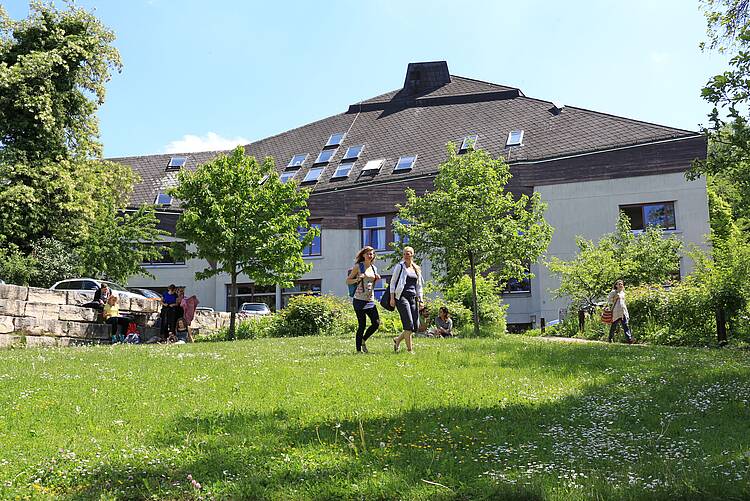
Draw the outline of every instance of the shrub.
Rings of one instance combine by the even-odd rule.
[[[476,276],[478,312],[480,323],[489,324],[502,325],[504,332],[505,328],[505,314],[508,306],[501,303],[500,287],[493,281],[480,276]],[[449,301],[462,304],[465,308],[471,311],[472,305],[472,289],[471,280],[468,274],[464,276],[444,291],[445,298]]]
[[[468,325],[472,325],[472,315],[471,310],[466,308],[462,303],[448,300],[441,298],[437,298],[427,303],[430,315],[433,320],[438,316],[441,307],[446,307],[453,321],[454,328],[461,328]]]
[[[33,257],[25,255],[17,246],[11,244],[6,247],[0,247],[0,276],[6,283],[20,285],[28,285],[35,271],[35,267],[36,263]]]
[[[347,301],[330,295],[313,296],[309,295],[299,295],[291,298],[287,307],[280,311],[277,315],[278,319],[270,330],[271,337],[291,337],[321,335],[334,335],[338,333],[342,333],[351,327],[351,321],[346,312],[351,310],[351,306],[347,305]],[[356,319],[354,325],[356,330]]]
[[[277,321],[277,314],[272,315],[258,316],[238,321],[235,331],[235,339],[255,339],[259,338],[270,337]],[[209,333],[202,333],[195,337],[195,342],[205,342],[224,341],[229,340],[229,327],[225,327]]]
[[[78,255],[71,249],[62,242],[53,238],[43,237],[32,245],[32,255],[35,262],[35,267],[31,276],[30,285],[41,287],[49,287],[59,281],[75,277],[80,276],[82,271]]]

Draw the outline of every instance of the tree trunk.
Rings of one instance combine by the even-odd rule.
[[[716,312],[717,336],[718,346],[725,346],[727,343],[726,318],[724,309],[721,307],[719,307]]]
[[[479,325],[478,304],[477,298],[476,277],[476,273],[474,257],[472,252],[470,250],[469,254],[470,268],[470,275],[472,286],[472,307],[474,330],[474,335],[479,337],[480,331]]]
[[[236,303],[237,279],[236,262],[233,266],[233,270],[231,274],[230,297],[230,321],[228,337],[232,341],[235,337],[235,333]]]

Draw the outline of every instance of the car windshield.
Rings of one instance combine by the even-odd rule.
[[[107,284],[110,289],[116,291],[125,292],[129,292],[125,288],[113,282],[103,282],[101,283]]]
[[[256,304],[258,303],[253,304],[249,304],[247,303],[242,305],[242,310],[245,311],[267,311],[268,309],[267,305],[263,304],[264,303]]]

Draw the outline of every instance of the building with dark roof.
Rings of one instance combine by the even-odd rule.
[[[292,289],[254,287],[249,281],[241,286],[241,301],[262,300],[274,306],[283,305],[290,295],[312,290],[346,295],[345,274],[357,250],[366,243],[384,249],[393,238],[390,224],[397,203],[405,202],[404,189],[429,190],[440,163],[446,159],[446,142],[469,143],[509,162],[513,176],[508,188],[519,193],[540,192],[549,207],[546,218],[556,229],[548,254],[565,259],[574,256],[576,234],[594,239],[613,230],[619,211],[626,211],[636,229],[655,223],[691,242],[702,245],[708,230],[708,213],[704,180],[687,181],[683,175],[694,159],[706,157],[706,140],[700,133],[629,119],[528,97],[516,88],[451,75],[445,62],[409,63],[402,88],[350,105],[345,112],[245,145],[248,153],[259,158],[274,157],[279,175],[310,189],[311,222],[320,225],[322,236],[308,252],[314,269]],[[201,152],[111,159],[132,166],[143,178],[132,195],[132,206],[159,202],[163,227],[172,231],[179,213],[179,202],[170,200],[162,194],[175,183],[178,169],[194,169],[220,152]],[[552,299],[549,290],[557,285],[542,263],[533,264],[534,280],[513,284],[504,299],[509,303],[509,323],[524,325],[558,317],[565,301]],[[228,276],[195,283],[193,275],[204,263],[156,263],[149,266],[157,280],[133,279],[133,285],[162,286],[176,281],[197,292],[203,305],[226,309]]]

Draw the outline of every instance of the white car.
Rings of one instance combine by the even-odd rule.
[[[240,315],[254,316],[259,315],[261,316],[266,315],[270,315],[271,311],[266,303],[251,303],[243,303],[239,311]]]
[[[90,294],[93,300],[94,293],[105,282],[111,290],[118,296],[141,299],[145,298],[143,295],[128,291],[126,288],[116,283],[108,281],[102,281],[90,278],[78,278],[59,281],[50,287],[51,290],[70,291],[87,294]]]

